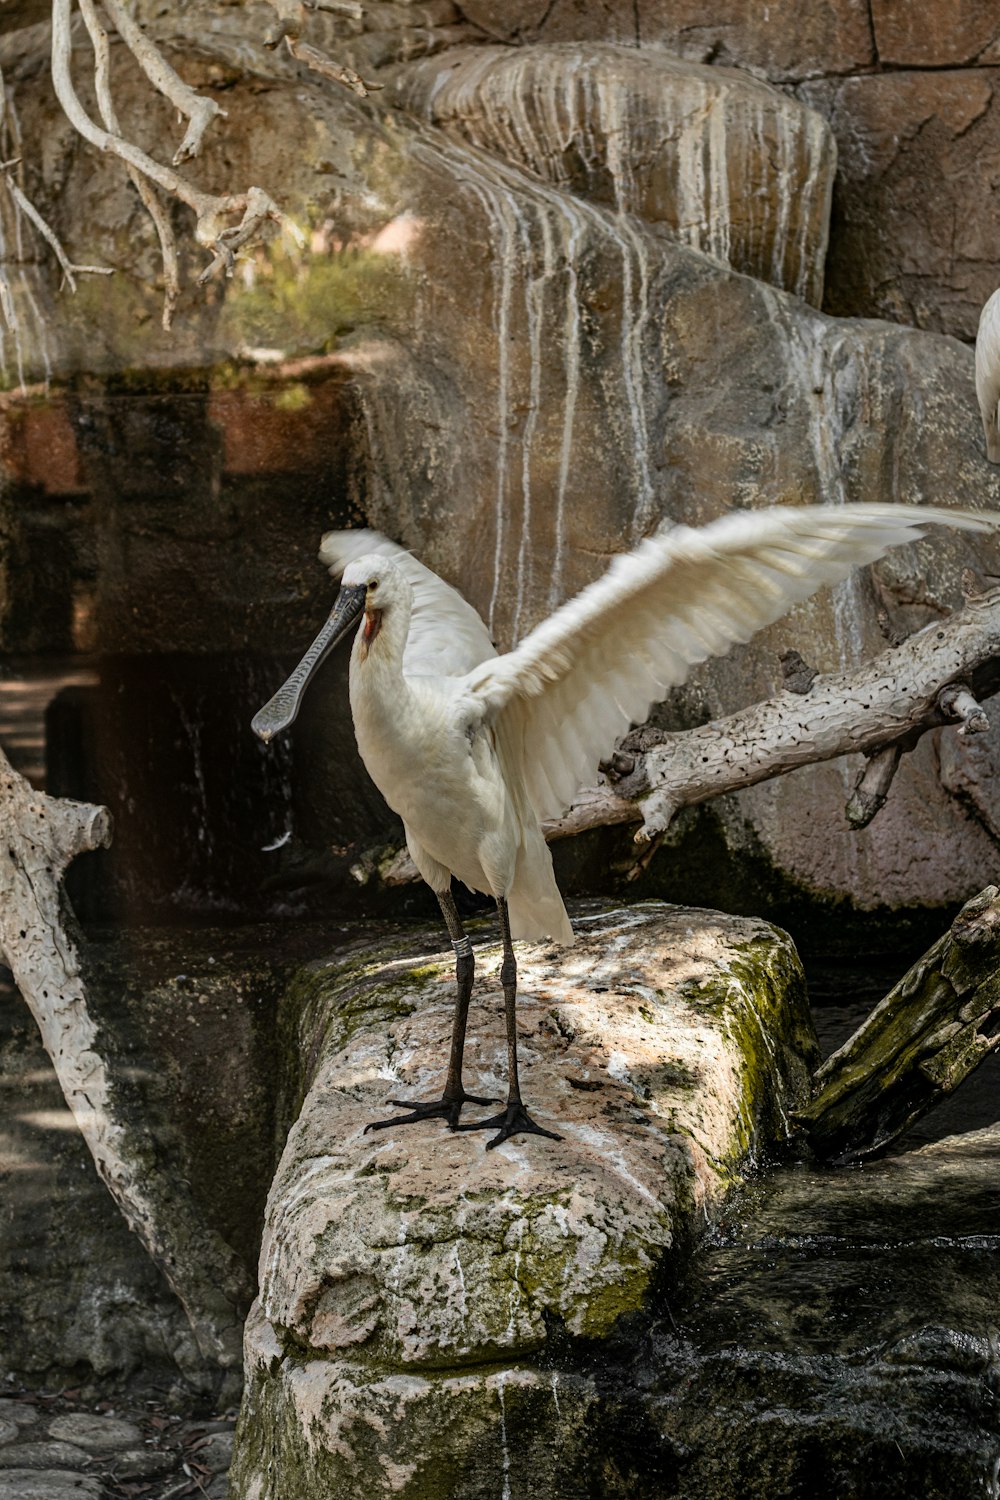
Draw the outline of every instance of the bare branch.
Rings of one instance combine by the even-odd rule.
[[[884,1148],[968,1075],[1000,1042],[996,1019],[1000,1016],[1000,893],[992,885],[968,902],[945,934],[906,974],[867,1018],[859,1030],[815,1072],[813,1100],[797,1116],[814,1150],[821,1158],[842,1163],[861,1159]]]
[[[362,20],[364,13],[363,5],[357,0],[309,0],[308,8],[323,11],[344,15],[356,21]]]
[[[126,171],[151,219],[158,235],[164,272],[164,301],[162,324],[165,331],[169,331],[180,290],[177,246],[169,218],[152,185],[135,167],[126,164]],[[99,20],[93,0],[80,0],[81,11],[95,52],[95,81],[98,104],[104,124],[114,135],[121,134],[110,90],[110,50],[107,34]]]
[[[118,0],[101,0],[114,27],[156,89],[166,97],[189,121],[189,127],[172,160],[175,167],[197,155],[206,129],[216,117],[226,118],[226,112],[213,98],[198,93],[183,81]],[[118,135],[118,126],[108,126]]]
[[[903,746],[897,742],[874,752],[868,758],[845,810],[848,823],[856,830],[866,827],[884,806],[902,754]]]
[[[83,273],[113,275],[113,268],[74,264],[70,261],[54,232],[20,187],[13,175],[13,170],[20,162],[21,158],[17,156],[0,164],[0,169],[6,186],[17,209],[29,219],[52,249],[72,290],[76,290],[75,275]],[[4,269],[0,279],[0,309],[7,327],[15,334],[18,328],[18,321],[9,280]],[[5,82],[0,71],[0,122],[6,117],[7,104]]]
[[[203,284],[223,268],[227,276],[232,276],[235,266],[235,252],[256,237],[267,220],[272,220],[288,231],[300,246],[305,243],[303,234],[281,211],[269,196],[261,189],[253,187],[240,197],[240,205],[244,210],[243,217],[239,225],[228,228],[218,228],[218,215],[199,221],[199,228],[212,239],[202,240],[215,250],[214,260],[199,274],[198,283]],[[236,205],[236,197],[218,201],[227,205],[220,213],[232,212],[230,205]]]
[[[973,675],[1000,656],[1000,591],[996,591],[943,621],[931,625],[852,672],[819,676],[805,698],[784,694],[722,720],[666,738],[645,757],[649,793],[640,791],[643,826],[636,837],[641,843],[667,827],[679,808],[788,772],[798,766],[828,760],[850,752],[870,753],[946,722],[937,701],[942,687]]]
[[[74,263],[69,260],[57,237],[45,220],[19,187],[9,171],[3,173],[6,186],[12,198],[18,207],[35,226],[54,252],[67,283],[75,293],[76,287],[75,275],[84,274],[113,275],[113,268]]]
[[[76,945],[63,920],[60,884],[62,874],[75,855],[110,844],[111,820],[106,808],[51,797],[30,787],[0,752],[0,949],[36,1022],[65,1098],[103,1180],[129,1224],[169,1280],[185,1308],[201,1352],[226,1368],[239,1362],[240,1311],[247,1298],[246,1276],[230,1247],[204,1223],[185,1183],[149,1169],[156,1150],[149,1138],[118,1106],[115,1086],[88,1000]]]
[[[325,55],[320,49],[289,34],[285,34],[284,38],[287,49],[294,58],[322,76],[342,84],[361,97],[367,97],[371,92],[383,89],[383,84],[363,80],[354,70],[345,65],[339,65]]]
[[[363,14],[363,7],[352,0],[322,0],[305,5],[301,0],[268,0],[277,14],[277,20],[268,28],[263,44],[272,51],[283,41],[291,56],[322,76],[345,86],[360,97],[366,97],[372,92],[383,89],[384,85],[364,80],[356,71],[348,66],[336,63],[318,48],[301,38],[307,9],[335,10],[359,21]]]
[[[938,697],[938,706],[946,719],[958,722],[958,734],[963,736],[987,731],[990,726],[989,718],[972,693],[967,683],[957,682],[944,687]]]
[[[71,75],[71,0],[53,0],[52,75],[57,98],[71,123],[81,136],[102,151],[114,155],[191,208],[197,216],[195,238],[214,254],[210,274],[223,265],[231,275],[233,238],[241,245],[268,220],[273,220],[294,237],[300,246],[305,244],[305,237],[262,189],[254,187],[243,193],[217,196],[201,191],[171,167],[167,167],[118,134],[104,129],[91,120],[76,94]],[[226,228],[224,220],[239,212],[244,216],[238,226]]]

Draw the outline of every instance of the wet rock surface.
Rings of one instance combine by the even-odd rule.
[[[942,1140],[852,1172],[817,1171],[805,1165],[776,1170],[736,1199],[691,1271],[685,1292],[672,1306],[673,1327],[661,1327],[623,1381],[646,1386],[643,1417],[669,1457],[675,1487],[639,1489],[636,1494],[726,1497],[808,1493],[861,1500],[943,1500],[992,1492],[997,1472],[996,1412],[1000,1393],[1000,1349],[996,1329],[1000,1130],[994,1128]]]
[[[198,1416],[178,1410],[179,1389],[170,1400],[154,1394],[117,1395],[113,1401],[75,1389],[52,1392],[29,1392],[8,1381],[0,1385],[0,1500],[171,1500],[204,1495],[210,1500],[226,1500],[235,1411]]]
[[[744,273],[781,287],[819,306],[821,301],[835,155],[834,141],[823,118],[774,89],[733,70],[702,67],[661,52],[593,44],[519,48],[465,48],[400,71],[393,96],[402,106],[558,186],[663,228],[669,235]]]

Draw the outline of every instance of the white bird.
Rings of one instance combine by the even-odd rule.
[[[988,460],[1000,464],[1000,431],[998,427],[998,407],[1000,403],[1000,288],[987,299],[980,316],[975,347],[975,373],[976,389],[985,434]]]
[[[320,554],[342,586],[326,624],[286,683],[253,720],[253,729],[265,741],[292,722],[308,680],[333,645],[357,625],[350,663],[350,699],[359,752],[372,779],[405,824],[407,847],[418,870],[437,895],[457,955],[457,995],[449,1064],[442,1098],[430,1102],[390,1101],[411,1111],[367,1128],[441,1116],[452,1129],[498,1129],[490,1148],[519,1132],[557,1137],[533,1122],[520,1099],[515,1034],[516,964],[511,938],[574,940],[540,824],[562,813],[621,735],[687,676],[692,665],[748,639],[823,584],[842,580],[855,566],[873,561],[893,546],[920,538],[930,523],[983,532],[1000,526],[1000,515],[906,505],[859,504],[836,507],[786,507],[730,514],[697,531],[682,526],[652,537],[613,561],[607,573],[539,625],[513,651],[497,656],[481,618],[458,593],[401,548],[370,530],[326,534]],[[509,1066],[507,1106],[487,1120],[458,1124],[464,1103],[494,1103],[465,1093],[461,1066],[475,960],[451,893],[452,876],[496,899],[503,943],[502,968]]]

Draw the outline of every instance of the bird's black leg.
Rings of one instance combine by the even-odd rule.
[[[438,892],[438,898],[456,955],[456,971],[457,989],[449,1063],[444,1092],[441,1099],[429,1102],[393,1100],[388,1101],[395,1106],[406,1109],[411,1113],[373,1122],[366,1127],[366,1132],[433,1118],[444,1118],[452,1130],[457,1127],[462,1106],[466,1103],[485,1104],[496,1103],[495,1099],[467,1095],[462,1084],[462,1071],[467,1019],[474,977],[475,964],[472,946],[464,928],[451,892]]]
[[[459,1130],[465,1131],[498,1128],[496,1136],[487,1142],[487,1149],[492,1149],[515,1134],[534,1133],[556,1140],[562,1137],[537,1125],[528,1114],[521,1099],[519,1086],[515,1013],[517,976],[516,963],[510,932],[509,917],[506,900],[498,897],[497,902],[504,953],[500,974],[504,992],[506,1029],[508,1052],[508,1096],[505,1111],[484,1120],[457,1126]]]

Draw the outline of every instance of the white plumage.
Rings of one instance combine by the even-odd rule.
[[[369,557],[390,560],[413,591],[412,619],[405,634],[386,633],[396,599],[383,614],[383,628],[367,660],[352,659],[352,699],[366,716],[359,732],[362,757],[385,798],[405,820],[413,860],[426,878],[427,855],[445,865],[446,844],[452,872],[476,889],[492,892],[472,849],[454,853],[452,777],[439,794],[427,768],[389,749],[378,734],[423,743],[409,719],[431,726],[440,752],[446,724],[454,727],[455,762],[468,762],[478,736],[495,733],[489,763],[497,807],[518,803],[506,837],[520,836],[522,847],[503,850],[504,884],[492,891],[510,902],[513,936],[572,939],[554,883],[543,914],[538,909],[541,864],[552,870],[545,842],[535,839],[534,824],[560,815],[630,724],[642,722],[670,687],[683,683],[692,665],[748,639],[822,584],[836,582],[893,546],[920,537],[930,522],[984,530],[991,521],[984,515],[901,506],[859,505],[845,507],[785,508],[729,515],[698,531],[681,526],[615,559],[607,573],[531,632],[514,650],[498,658],[479,615],[448,585],[401,548],[373,532],[330,532],[322,540],[321,559],[347,582],[364,582]],[[372,674],[390,646],[399,652],[400,689],[388,673]],[[496,832],[479,813],[480,838],[494,838]],[[384,714],[369,701],[378,692],[386,693]],[[390,761],[401,780],[396,783],[387,771]],[[523,901],[517,875],[528,882]],[[438,873],[428,883],[442,889]]]
[[[893,546],[920,538],[930,523],[983,532],[1000,526],[998,515],[901,505],[861,504],[838,507],[786,507],[729,515],[697,531],[680,526],[615,559],[607,573],[544,621],[510,652],[497,656],[481,618],[459,594],[401,548],[374,532],[330,532],[323,538],[321,558],[342,580],[340,602],[301,666],[254,722],[264,738],[290,722],[309,673],[346,620],[364,616],[353,645],[350,673],[351,705],[361,758],[388,803],[402,817],[413,862],[439,897],[459,955],[469,948],[449,893],[452,876],[497,898],[504,937],[511,1092],[495,1143],[518,1131],[537,1129],[520,1106],[513,1027],[514,963],[509,936],[573,942],[572,931],[555,879],[540,823],[562,813],[630,724],[642,721],[670,688],[683,682],[692,665],[748,639],[823,584],[836,582]],[[459,1080],[471,970],[465,990],[461,971],[450,1077],[442,1102],[417,1106],[409,1120],[443,1113],[454,1128],[465,1095]]]
[[[403,655],[403,670],[405,674],[459,676],[496,653],[485,624],[475,610],[457,591],[404,549],[375,530],[354,529],[345,531],[330,531],[322,538],[319,557],[337,580],[350,562],[367,555],[390,559],[400,569],[413,591],[412,612]]]
[[[1000,430],[998,426],[998,407],[1000,403],[1000,288],[992,294],[983,307],[978,327],[975,351],[975,370],[976,388],[986,440],[988,460],[1000,464]]]

